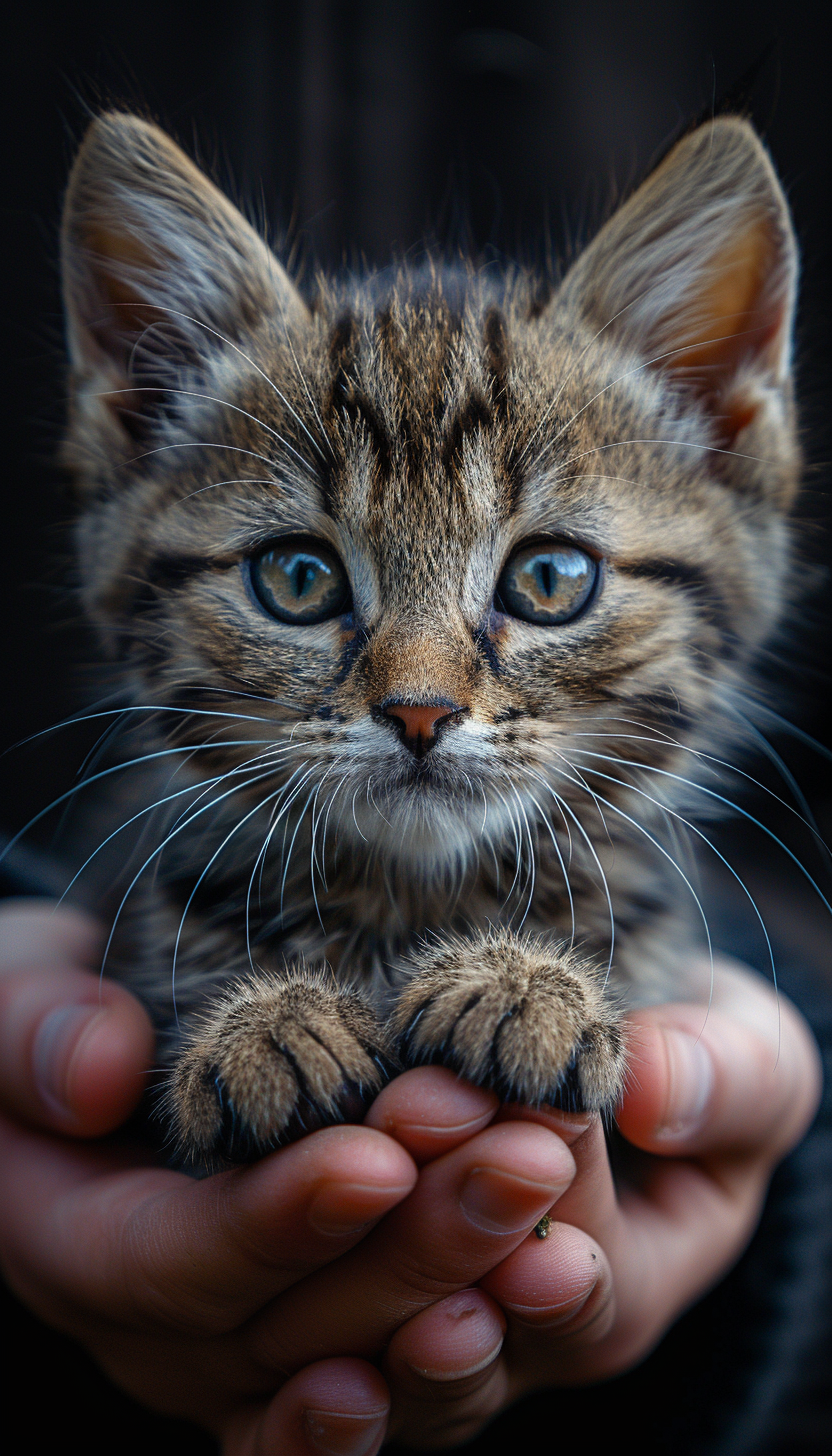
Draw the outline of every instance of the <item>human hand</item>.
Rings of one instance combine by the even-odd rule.
[[[614,1188],[599,1121],[584,1118],[585,1131],[571,1141],[577,1176],[558,1204],[545,1243],[529,1237],[468,1294],[464,1326],[439,1303],[402,1326],[390,1342],[383,1366],[393,1400],[389,1430],[410,1446],[440,1449],[468,1439],[505,1406],[532,1389],[599,1381],[629,1369],[643,1358],[688,1305],[696,1301],[735,1261],[753,1232],[773,1168],[800,1138],[816,1110],[820,1087],[819,1053],[803,1019],[762,980],[734,962],[717,961],[712,1006],[672,1004],[640,1012],[630,1018],[630,1079],[617,1124],[636,1152],[619,1189]],[[566,1123],[559,1113],[507,1107],[497,1117],[531,1119],[561,1130]],[[402,1088],[399,1081],[384,1091],[370,1116],[388,1099],[388,1125],[399,1112],[393,1105]]]
[[[18,1196],[4,1213],[3,1242],[13,1284],[43,1317],[83,1339],[119,1383],[156,1408],[187,1415],[223,1434],[228,1453],[374,1451],[381,1442],[392,1393],[391,1431],[418,1445],[450,1445],[472,1433],[509,1400],[535,1386],[598,1377],[627,1367],[708,1283],[746,1240],[771,1165],[797,1135],[797,1121],[808,1116],[815,1064],[810,1040],[798,1018],[785,1011],[784,1050],[804,1055],[788,1117],[774,1139],[755,1087],[755,1123],[736,1106],[737,1090],[723,1065],[730,1042],[713,1051],[717,1076],[695,1147],[684,1132],[659,1143],[671,1153],[695,1151],[712,1183],[711,1160],[736,1165],[722,1192],[723,1224],[707,1227],[705,1258],[700,1260],[708,1200],[680,1208],[674,1161],[655,1165],[670,1172],[668,1189],[648,1188],[616,1205],[597,1126],[497,1106],[496,1099],[434,1068],[408,1074],[387,1087],[369,1114],[370,1129],[329,1129],[250,1168],[198,1184],[169,1172],[131,1166],[129,1154],[75,1149],[7,1125],[3,1156]],[[102,1131],[122,1117],[132,1068],[134,1097],[147,1049],[145,1016],[123,990],[104,986],[123,1080],[119,1095],[100,1073],[109,1040],[99,1020],[63,1062],[74,1124],[63,1131]],[[678,1064],[668,1060],[661,1017],[676,1007],[644,1013],[638,1087],[621,1115],[627,1134],[647,1148],[678,1087]],[[16,1073],[0,1090],[6,1106],[43,1127],[56,1127],[54,1105],[39,1100],[26,1070],[33,1046],[32,984],[42,984],[35,958],[16,994],[29,997],[23,1017],[7,971],[0,1023]],[[378,1228],[322,1238],[308,1227],[311,1190],[325,1190],[324,1200],[356,1197],[356,1169],[370,1174],[358,1198],[374,1200],[368,1222],[413,1191]],[[502,1230],[470,1221],[456,1196],[467,1183],[501,1195]],[[569,1184],[577,1162],[582,1177],[563,1199],[546,1243],[526,1237],[546,1203]],[[368,1360],[386,1346],[385,1382]],[[639,1283],[640,1263],[662,1279],[662,1285]],[[651,1242],[657,1229],[664,1233],[664,1265]],[[55,997],[68,966],[50,972]],[[96,1126],[85,1126],[83,1107],[95,1109]],[[429,1164],[414,1189],[415,1162]],[[740,1016],[749,1009],[742,977]]]
[[[5,905],[0,916],[0,1159],[6,1192],[0,1210],[0,1246],[10,1284],[41,1318],[81,1340],[118,1384],[158,1411],[189,1417],[219,1434],[228,1453],[377,1449],[386,1425],[388,1389],[370,1360],[412,1312],[476,1280],[518,1244],[575,1173],[565,1142],[546,1129],[522,1125],[489,1128],[498,1101],[438,1070],[411,1074],[402,1133],[427,1167],[417,1186],[417,1163],[389,1133],[374,1127],[327,1128],[255,1165],[199,1182],[152,1164],[147,1152],[123,1142],[82,1143],[117,1127],[139,1097],[153,1048],[147,1016],[127,992],[92,973],[100,954],[100,931],[82,916],[29,904]],[[398,1202],[402,1218],[371,1227]]]

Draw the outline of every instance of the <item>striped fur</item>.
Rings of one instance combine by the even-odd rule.
[[[723,753],[733,702],[783,611],[789,566],[788,516],[800,469],[788,367],[797,258],[787,209],[765,151],[744,121],[724,118],[687,136],[604,228],[541,311],[537,278],[430,261],[367,279],[316,280],[305,298],[245,221],[160,130],[131,116],[107,115],[93,124],[74,166],[66,202],[63,254],[73,388],[67,455],[81,494],[78,535],[84,602],[135,706],[130,754],[176,750],[179,772],[157,797],[185,791],[148,814],[147,852],[165,843],[127,903],[124,973],[153,1008],[171,1069],[167,1105],[181,1148],[200,1163],[254,1156],[306,1127],[352,1113],[403,1060],[443,1060],[505,1096],[597,1107],[614,1104],[626,1066],[618,1019],[623,1005],[682,992],[690,894],[667,833],[693,800],[672,775],[696,776],[697,752]],[[312,626],[288,625],[266,614],[250,586],[251,557],[287,533],[327,542],[345,565],[353,597],[349,612]],[[571,541],[599,563],[599,584],[587,611],[557,627],[539,627],[501,611],[494,585],[519,542]],[[415,758],[385,710],[388,703],[449,705],[431,753]]]

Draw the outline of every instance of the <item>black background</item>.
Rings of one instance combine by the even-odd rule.
[[[302,5],[238,0],[221,8],[146,1],[137,5],[19,6],[1,47],[3,304],[0,562],[0,750],[62,718],[85,699],[92,650],[66,587],[68,526],[72,508],[55,462],[65,398],[57,265],[57,230],[67,169],[90,112],[112,103],[137,106],[163,123],[286,249],[303,276],[315,260],[333,268],[361,260],[383,267],[394,254],[417,254],[425,239],[470,247],[487,260],[564,253],[598,224],[614,196],[632,184],[680,127],[733,87],[769,44],[773,46],[752,93],[752,114],[768,143],[792,204],[805,265],[796,360],[809,471],[800,513],[806,576],[829,559],[830,214],[831,76],[811,5],[686,1],[461,4],[422,0],[312,0]],[[778,699],[783,711],[825,743],[831,740],[825,661],[830,592],[821,570],[812,598],[797,610]],[[37,1420],[56,1423],[21,1450],[53,1449],[65,1420],[90,1451],[111,1449],[106,1432],[119,1420],[119,1451],[164,1440],[159,1431],[123,1414],[68,1355],[58,1352],[66,1383],[49,1411],[38,1398]],[[65,786],[85,744],[68,731],[0,759],[0,829],[15,830]],[[825,760],[794,743],[784,748],[822,821],[832,794],[832,777]],[[19,1349],[53,1389],[54,1367],[32,1327]]]

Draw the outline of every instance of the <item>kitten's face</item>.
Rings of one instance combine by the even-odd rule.
[[[105,488],[84,519],[82,545],[87,600],[128,663],[137,699],[249,717],[174,718],[176,742],[215,742],[199,759],[207,772],[239,770],[238,783],[253,806],[280,784],[312,815],[331,817],[343,848],[442,866],[559,814],[579,816],[588,803],[587,770],[612,775],[594,789],[619,804],[624,762],[668,763],[675,742],[691,742],[778,613],[786,555],[782,508],[792,492],[796,463],[785,382],[790,281],[717,306],[693,326],[682,308],[641,322],[638,339],[609,325],[644,299],[633,281],[629,303],[614,296],[628,259],[604,259],[602,236],[546,310],[533,309],[527,280],[495,290],[474,273],[397,278],[387,289],[320,288],[312,313],[249,263],[263,295],[223,316],[186,290],[128,295],[122,278],[109,291],[112,326],[87,323],[87,353],[107,380],[108,405],[81,397],[72,447],[85,475]],[[752,341],[725,357],[730,328]],[[789,271],[772,246],[771,274]],[[130,274],[150,268],[142,248]],[[679,368],[653,368],[657,354]],[[612,765],[587,755],[616,754]]]

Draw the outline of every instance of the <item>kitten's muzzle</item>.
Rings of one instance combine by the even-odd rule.
[[[434,747],[440,733],[453,723],[459,722],[468,709],[448,700],[438,700],[420,704],[404,703],[390,698],[373,709],[373,716],[390,721],[395,728],[404,744],[416,758],[422,758]]]

